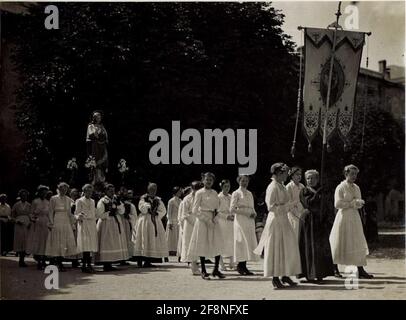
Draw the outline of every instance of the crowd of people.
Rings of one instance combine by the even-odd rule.
[[[137,267],[150,268],[167,261],[169,256],[178,256],[178,263],[187,263],[193,275],[198,275],[207,280],[214,278],[225,278],[224,271],[235,270],[244,277],[255,274],[247,268],[247,262],[257,261],[263,258],[264,277],[271,277],[275,289],[299,285],[290,277],[303,278],[312,283],[322,284],[324,278],[329,276],[342,277],[337,265],[353,265],[358,267],[358,277],[363,278],[373,278],[364,270],[368,249],[359,212],[365,204],[359,188],[355,183],[359,170],[355,165],[349,165],[344,168],[344,179],[337,187],[334,195],[325,199],[326,205],[321,205],[322,197],[327,195],[320,186],[319,173],[315,170],[304,171],[298,167],[289,168],[285,163],[274,163],[270,171],[272,178],[262,200],[255,201],[253,195],[248,189],[250,178],[244,174],[237,177],[238,189],[230,194],[231,182],[225,179],[220,182],[221,193],[214,190],[215,177],[213,173],[208,172],[185,188],[173,187],[173,196],[166,206],[157,193],[157,183],[148,183],[147,193],[136,199],[133,191],[123,187],[118,190],[111,184],[106,184],[103,196],[97,195],[92,184],[87,184],[82,187],[81,193],[64,182],[58,183],[56,196],[47,186],[39,185],[34,200],[30,203],[28,190],[19,190],[17,202],[10,208],[5,194],[0,195],[1,251],[3,256],[13,251],[19,256],[19,267],[26,267],[25,256],[32,255],[37,263],[37,268],[42,271],[48,263],[58,266],[60,271],[65,271],[64,262],[70,261],[74,267],[81,267],[82,272],[95,273],[94,265],[102,265],[104,271],[116,270],[115,265],[130,265],[129,261],[136,262]],[[206,264],[214,258],[214,268],[210,274],[207,269]],[[304,172],[306,187],[301,183]]]

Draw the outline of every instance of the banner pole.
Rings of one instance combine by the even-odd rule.
[[[328,83],[328,87],[326,101],[326,105],[323,124],[323,137],[322,150],[321,161],[320,180],[320,184],[322,189],[321,196],[321,200],[320,217],[324,216],[323,215],[325,204],[325,189],[326,185],[325,168],[325,162],[327,143],[327,123],[329,106],[330,102],[331,88],[332,79],[335,54],[335,50],[337,38],[337,30],[339,26],[339,19],[341,15],[341,0],[338,4],[338,9],[336,15],[336,21],[334,25],[333,40],[330,64]]]

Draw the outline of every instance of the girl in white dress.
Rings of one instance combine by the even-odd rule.
[[[166,213],[166,209],[161,199],[156,196],[157,186],[155,183],[149,183],[147,190],[147,194],[144,194],[140,199],[138,206],[140,213],[138,218],[135,239],[132,240],[135,242],[135,256],[142,257],[145,263],[141,266],[145,268],[154,267],[151,262],[151,258],[161,258],[168,257],[169,253],[165,235],[165,231],[162,220]]]
[[[97,225],[98,243],[97,252],[95,256],[95,261],[103,264],[104,271],[112,271],[117,269],[111,265],[114,262],[120,262],[128,259],[129,255],[122,222],[118,217],[119,214],[123,214],[124,210],[124,206],[115,195],[115,189],[114,185],[110,184],[106,186],[105,196],[100,199],[97,205],[96,216],[98,219]]]
[[[223,247],[222,258],[229,258],[230,262],[230,270],[234,269],[234,215],[230,211],[231,196],[229,193],[231,185],[229,180],[221,180],[220,186],[222,190],[219,194],[220,204],[218,215],[219,219],[219,225],[223,239],[224,243]],[[224,265],[220,262],[224,271],[225,269]]]
[[[238,262],[237,271],[242,275],[253,275],[253,273],[247,269],[246,265],[247,261],[255,261],[259,259],[253,252],[257,246],[257,242],[255,230],[255,224],[256,212],[254,206],[254,201],[252,193],[247,190],[249,182],[249,177],[245,175],[241,175],[236,179],[240,187],[232,193],[230,207],[230,212],[235,215],[234,224],[234,260]]]
[[[97,239],[96,216],[96,212],[95,201],[91,197],[94,190],[92,184],[85,184],[82,189],[84,195],[76,201],[75,213],[75,217],[77,220],[77,240],[78,252],[83,253],[82,264],[82,272],[87,273],[92,273],[94,270],[91,264],[91,253],[97,252],[98,246]]]
[[[63,257],[71,256],[77,253],[77,247],[73,231],[73,227],[71,217],[71,198],[65,195],[69,188],[68,184],[62,182],[58,184],[58,194],[51,197],[49,207],[49,232],[46,245],[46,255],[52,257],[51,260],[55,261],[60,271],[64,271],[62,261]]]
[[[38,197],[33,200],[31,207],[31,224],[28,235],[27,248],[27,252],[33,255],[37,262],[37,269],[42,270],[45,268],[46,264],[45,252],[46,248],[46,244],[48,236],[49,210],[49,201],[45,197],[49,189],[48,187],[41,185],[37,187],[37,193]]]
[[[299,223],[302,216],[304,212],[304,208],[300,200],[300,192],[305,186],[300,182],[302,178],[302,169],[294,166],[289,172],[289,178],[292,180],[285,186],[289,194],[291,208],[288,213],[288,218],[297,237],[298,242],[299,240]]]
[[[193,275],[201,275],[198,269],[197,258],[188,256],[188,251],[190,244],[191,237],[193,232],[194,226],[196,220],[196,216],[194,215],[192,210],[194,198],[197,191],[202,188],[202,183],[199,181],[194,181],[191,185],[192,192],[184,197],[181,204],[180,209],[180,222],[182,226],[182,243],[181,262],[191,262],[191,270]]]
[[[166,231],[166,237],[168,245],[169,255],[173,256],[177,256],[178,242],[179,233],[178,218],[179,208],[181,201],[180,197],[182,193],[182,189],[179,187],[174,187],[172,192],[173,196],[168,202],[167,217],[168,219]]]
[[[272,282],[275,289],[283,288],[284,286],[278,277],[282,277],[282,282],[293,286],[298,285],[288,277],[301,273],[301,268],[299,248],[296,236],[288,219],[289,203],[289,195],[283,183],[287,178],[287,172],[289,168],[284,163],[276,163],[271,166],[272,182],[267,186],[265,201],[269,211],[265,227],[258,245],[254,252],[259,256],[264,249],[264,276],[267,277],[273,276]]]
[[[361,209],[365,203],[362,199],[360,188],[354,183],[360,170],[354,165],[349,165],[344,168],[345,180],[338,185],[335,191],[334,199],[335,207],[338,211],[329,237],[333,260],[335,264],[348,265],[353,265],[358,267],[358,274],[359,278],[369,279],[374,277],[365,271],[363,267],[367,264],[366,257],[369,253],[367,243],[364,235],[363,228],[358,209]]]
[[[27,266],[24,260],[26,254],[27,248],[27,244],[29,228],[31,223],[30,219],[31,209],[31,205],[28,201],[29,192],[25,189],[21,189],[18,193],[20,200],[14,204],[11,211],[11,215],[12,219],[15,223],[14,232],[14,250],[19,257],[19,267],[25,267]]]
[[[222,242],[221,231],[219,227],[217,214],[219,209],[220,201],[216,192],[212,188],[215,178],[214,174],[208,172],[203,175],[203,188],[196,192],[193,203],[192,212],[197,218],[194,226],[188,251],[188,255],[194,259],[200,256],[201,268],[201,275],[204,280],[210,280],[210,275],[206,272],[205,262],[205,258],[215,257],[215,265],[212,274],[213,277],[226,278],[219,270],[220,257],[222,250]]]

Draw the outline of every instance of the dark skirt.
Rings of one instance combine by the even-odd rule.
[[[323,223],[319,218],[311,213],[307,213],[300,222],[299,231],[299,245],[302,269],[303,276],[310,280],[321,279],[325,277],[334,275],[333,263],[329,241],[329,237],[330,229],[327,224]]]

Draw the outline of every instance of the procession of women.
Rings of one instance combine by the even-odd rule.
[[[297,286],[301,282],[323,284],[323,279],[330,276],[342,278],[338,266],[358,266],[358,278],[373,278],[365,269],[368,250],[359,211],[365,205],[360,189],[355,182],[359,171],[355,165],[347,165],[343,171],[343,181],[336,187],[334,195],[325,200],[334,204],[325,206],[321,213],[322,190],[318,171],[311,169],[306,171],[296,166],[289,168],[285,163],[275,163],[270,168],[270,182],[265,192],[266,215],[259,217],[257,200],[249,190],[250,176],[240,174],[236,179],[238,189],[231,191],[232,182],[227,179],[217,179],[213,173],[207,172],[189,186],[173,188],[173,196],[167,204],[158,196],[158,184],[150,182],[147,186],[145,194],[137,198],[132,190],[105,183],[103,195],[96,193],[93,184],[86,184],[79,190],[63,182],[58,183],[55,196],[48,186],[38,185],[33,201],[29,201],[30,193],[23,189],[18,192],[18,201],[10,207],[6,194],[0,194],[1,248],[2,255],[14,253],[19,257],[18,267],[27,267],[25,257],[31,254],[37,264],[38,270],[43,270],[49,264],[56,265],[62,273],[69,264],[85,273],[93,273],[101,267],[104,272],[120,271],[116,266],[126,265],[130,267],[151,268],[163,263],[168,263],[170,255],[177,257],[177,262],[190,269],[191,276],[199,276],[204,280],[225,279],[231,271],[245,277],[254,276],[249,267],[250,263],[263,259],[263,277],[272,277],[273,288],[278,289]],[[262,222],[264,227],[261,233],[256,232]],[[304,176],[305,185],[301,183]]]

